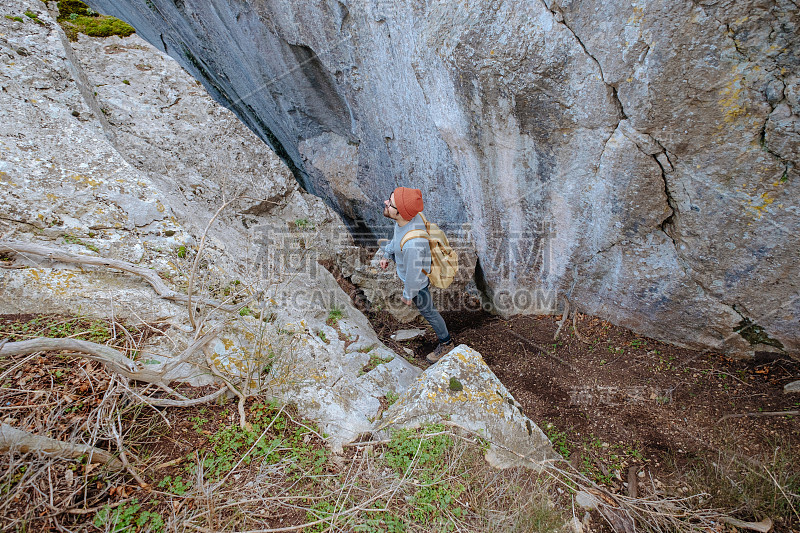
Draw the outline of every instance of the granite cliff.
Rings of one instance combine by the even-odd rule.
[[[303,188],[323,198],[369,241],[386,229],[377,206],[398,183],[420,187],[428,199],[427,213],[452,231],[468,222],[478,260],[475,282],[502,313],[549,310],[568,299],[573,306],[650,336],[680,344],[744,354],[767,349],[798,353],[798,208],[800,115],[800,11],[794,0],[695,1],[691,2],[565,0],[436,2],[244,0],[90,0],[92,7],[130,22],[143,37],[175,58],[283,158]]]

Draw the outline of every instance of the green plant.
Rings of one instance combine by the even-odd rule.
[[[185,495],[190,489],[192,485],[191,479],[184,480],[181,476],[176,476],[173,478],[170,476],[166,476],[158,485],[158,487],[166,489],[166,491],[179,496]]]
[[[252,310],[248,307],[246,306],[242,308],[241,308],[239,312],[240,317],[241,316],[249,316],[254,314]]]
[[[192,422],[192,428],[196,431],[200,431],[203,425],[207,423],[209,419],[198,416],[193,417],[189,417],[187,421]]]
[[[555,451],[559,453],[565,460],[569,459],[571,452],[568,446],[567,434],[564,432],[557,429],[555,425],[550,422],[545,421],[542,427],[543,430],[553,445]]]
[[[294,225],[298,228],[302,230],[312,230],[314,229],[314,225],[308,219],[304,218],[300,219],[298,219],[294,221]]]
[[[130,81],[126,79],[123,79],[122,82],[123,84],[130,85]]]
[[[94,252],[99,253],[99,248],[96,246],[85,242],[79,238],[69,234],[64,234],[62,237],[65,243],[81,245]]]
[[[185,245],[181,245],[178,247],[177,254],[178,258],[182,258],[180,259],[186,258],[187,254],[187,249]]]
[[[24,22],[24,20],[22,17],[18,16],[5,15],[5,18],[19,22]]]
[[[339,320],[343,318],[343,311],[341,308],[334,304],[328,314],[327,322],[332,325],[335,325]]]
[[[381,364],[387,363],[393,360],[393,357],[386,358],[386,359],[376,354],[372,354],[367,364],[361,369],[360,376],[372,370]]]
[[[320,331],[317,331],[317,335],[321,340],[327,344],[329,342],[325,334],[322,330],[318,330]]]
[[[71,11],[67,8],[66,13],[60,6],[66,2],[59,2],[59,6],[60,14],[57,20],[61,23],[65,30],[71,34],[71,39],[75,37],[74,33],[82,33],[94,37],[108,37],[114,35],[125,37],[135,33],[135,29],[128,24],[114,17],[103,15],[99,15],[90,8],[80,9]]]
[[[392,391],[388,391],[385,396],[386,399],[389,406],[393,405],[399,398],[399,394],[396,394],[398,393]]]
[[[637,349],[642,347],[646,345],[647,341],[646,340],[637,338],[637,339],[632,340],[630,344],[631,347]]]
[[[95,527],[114,533],[132,531],[139,531],[164,532],[164,523],[162,517],[157,513],[150,511],[142,511],[138,499],[134,498],[129,503],[113,508],[108,505],[105,506],[96,513],[93,523]]]

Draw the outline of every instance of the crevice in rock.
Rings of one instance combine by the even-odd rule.
[[[775,152],[770,148],[766,138],[766,130],[772,114],[771,112],[766,118],[761,128],[759,135],[759,144],[761,148],[772,156],[783,165],[784,171],[781,180],[787,180],[790,169],[794,166],[792,162],[785,159],[779,154]]]
[[[580,38],[567,22],[562,13],[547,6],[547,4],[542,0],[542,5],[554,16],[554,21],[561,24],[571,33],[585,53],[596,65],[599,71],[601,81],[609,88],[612,96],[612,100],[617,108],[618,116],[618,121],[628,118],[624,108],[620,99],[619,99],[616,87],[606,81],[603,71],[602,66],[595,56],[588,51],[588,49]]]
[[[666,196],[667,202],[670,212],[665,219],[661,222],[659,226],[661,230],[671,241],[676,248],[677,253],[677,244],[675,238],[671,235],[670,231],[674,226],[675,219],[677,211],[675,202],[671,194],[667,177],[667,171],[657,157],[658,153],[651,156],[661,170],[661,175],[664,185],[664,192]]]

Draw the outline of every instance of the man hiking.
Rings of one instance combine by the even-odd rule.
[[[431,255],[428,239],[412,238],[400,246],[403,237],[411,230],[419,230],[426,231],[426,226],[419,214],[423,209],[421,190],[403,187],[398,187],[384,203],[383,215],[395,221],[393,237],[383,248],[384,257],[380,262],[380,267],[385,270],[389,264],[389,258],[396,263],[398,277],[405,283],[401,300],[407,305],[414,304],[420,313],[433,328],[439,342],[435,350],[426,356],[426,360],[432,364],[436,363],[455,346],[441,315],[435,308],[429,286],[429,280],[424,271],[431,272]]]

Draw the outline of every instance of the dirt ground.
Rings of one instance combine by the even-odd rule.
[[[785,513],[783,517],[771,516],[777,530],[796,531],[800,524],[800,469],[794,464],[800,457],[800,394],[785,394],[784,385],[800,378],[800,362],[785,355],[759,353],[751,360],[737,360],[715,353],[694,351],[649,339],[595,317],[579,314],[573,331],[571,318],[564,326],[557,342],[553,340],[562,316],[518,316],[505,320],[482,311],[442,312],[455,343],[467,345],[481,353],[489,366],[522,406],[526,415],[539,425],[576,469],[613,491],[674,495],[709,494],[697,502],[722,507],[750,520],[762,520],[769,511]],[[404,347],[415,352],[408,360],[425,369],[428,365],[423,358],[436,346],[436,335],[420,317],[412,324],[398,322],[387,312],[365,308],[358,289],[333,268],[337,280],[367,315],[383,343],[402,354]],[[764,473],[782,470],[781,487],[793,487],[793,509],[763,506],[748,494],[779,491]],[[399,344],[390,338],[395,331],[413,327],[426,328],[426,335]],[[761,485],[748,486],[748,468],[757,472]],[[796,414],[777,415],[785,410]]]

